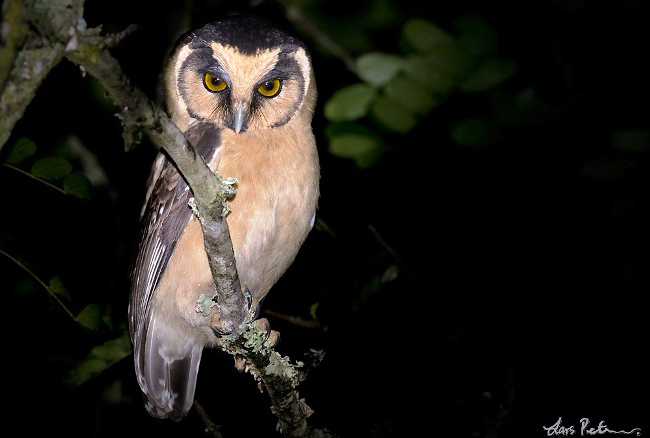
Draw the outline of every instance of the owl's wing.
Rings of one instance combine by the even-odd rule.
[[[147,196],[141,216],[141,230],[138,251],[132,273],[129,309],[129,325],[133,344],[136,373],[141,389],[147,394],[145,371],[157,367],[146,358],[162,359],[155,354],[151,354],[152,345],[147,345],[147,340],[158,339],[150,331],[155,331],[155,325],[150,328],[151,314],[151,299],[162,276],[176,244],[192,217],[188,202],[192,195],[191,190],[169,158],[161,152],[156,159],[149,179]],[[205,122],[193,126],[185,133],[186,137],[206,160],[213,161],[218,159],[219,131]],[[198,369],[198,360],[191,360],[192,366],[184,367],[180,379],[192,386],[191,394]],[[174,376],[168,376],[171,380],[178,381]]]

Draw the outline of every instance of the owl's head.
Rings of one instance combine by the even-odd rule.
[[[177,126],[184,132],[195,121],[214,123],[219,128],[231,129],[237,133],[278,127],[286,124],[301,112],[313,112],[315,89],[310,58],[303,44],[298,40],[279,30],[260,18],[247,16],[232,16],[189,32],[179,39],[165,73],[166,98],[169,112]]]

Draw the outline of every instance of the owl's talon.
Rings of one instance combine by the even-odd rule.
[[[269,338],[272,330],[269,321],[265,318],[260,318],[262,319],[255,320],[253,323],[259,330],[265,333],[264,341],[266,342]]]
[[[249,306],[249,319],[246,323],[251,323],[256,320],[260,313],[260,310],[261,306],[258,302],[257,304]]]
[[[221,321],[219,317],[218,312],[213,312],[211,317],[210,326],[213,331],[217,337],[220,337],[231,334],[231,331],[227,330],[222,327]]]
[[[213,326],[211,327],[217,337],[221,337],[227,335],[228,335],[232,332],[226,331],[216,326]]]
[[[270,330],[269,335],[266,340],[264,344],[265,346],[269,348],[273,348],[279,343],[281,338],[279,332],[274,330]]]

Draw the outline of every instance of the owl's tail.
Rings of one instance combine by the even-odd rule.
[[[141,355],[141,360],[136,359],[136,371],[139,383],[145,398],[145,407],[149,414],[157,418],[169,418],[178,422],[185,417],[193,405],[196,382],[203,346],[199,345],[191,345],[184,354],[172,354],[167,347],[159,342],[155,331],[150,324],[144,348],[140,351]]]

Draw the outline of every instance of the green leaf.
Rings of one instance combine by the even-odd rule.
[[[444,77],[456,80],[464,76],[470,72],[475,68],[476,62],[473,58],[468,55],[457,45],[445,45],[438,47],[429,55],[435,66],[435,69]]]
[[[376,133],[357,123],[343,122],[328,125],[325,130],[326,137],[329,139],[329,151],[334,155],[340,157],[353,159],[360,168],[364,168],[370,166],[383,153],[384,145],[381,139]]]
[[[453,141],[462,146],[477,147],[482,147],[492,143],[496,140],[497,134],[496,128],[486,120],[482,118],[472,118],[463,120],[454,125],[451,130],[450,135]]]
[[[345,133],[334,136],[330,139],[329,146],[329,151],[334,155],[340,157],[353,159],[358,167],[365,168],[370,166],[381,153],[380,148],[381,143],[374,137],[358,133]]]
[[[125,343],[125,336],[108,341],[101,345],[94,347],[91,351],[91,356],[100,359],[104,360],[110,363],[113,363],[122,359],[130,355],[132,352],[127,338]]]
[[[57,295],[70,299],[69,293],[63,284],[62,280],[59,276],[55,276],[50,279],[48,286],[51,292]]]
[[[379,52],[371,52],[360,56],[356,62],[358,75],[366,82],[372,85],[379,86],[386,84],[389,81],[402,69],[405,60],[399,56],[391,54]]]
[[[18,139],[12,146],[7,157],[5,161],[8,164],[17,164],[21,162],[35,153],[37,148],[34,142],[27,138],[22,137]]]
[[[642,129],[625,129],[612,132],[612,144],[615,149],[627,153],[646,153],[650,151],[650,131]]]
[[[411,111],[416,114],[425,114],[433,108],[437,102],[423,85],[402,75],[400,75],[387,84],[384,90],[385,95],[389,98],[399,103]]]
[[[75,319],[80,325],[88,330],[93,331],[97,331],[101,328],[102,318],[102,310],[100,304],[95,303],[87,306],[79,313]]]
[[[629,170],[635,166],[636,162],[632,160],[615,157],[603,157],[605,158],[592,159],[582,164],[582,173],[586,176],[597,180],[606,181],[612,181],[619,180],[625,177]]]
[[[498,35],[495,29],[489,23],[479,16],[473,15],[466,15],[455,20],[454,27],[459,31],[459,36],[458,40],[459,44],[465,51],[473,56],[482,57],[495,52],[498,45]]]
[[[465,53],[455,45],[437,46],[434,52],[427,54],[410,55],[406,59],[404,66],[404,70],[405,74],[419,82],[432,92],[443,93],[449,90],[454,86],[455,82],[470,73],[476,68],[476,61]]]
[[[108,366],[105,361],[98,359],[86,359],[70,372],[70,375],[67,380],[70,383],[76,385],[80,385],[89,380],[97,376],[107,368]]]
[[[478,69],[457,85],[460,89],[466,92],[480,92],[488,90],[494,87],[514,74],[517,69],[517,65],[511,61],[494,58],[490,58],[483,63]]]
[[[332,121],[345,121],[354,120],[362,117],[367,114],[369,105],[376,94],[376,90],[367,84],[360,83],[345,87],[335,92],[332,96],[326,103],[324,107],[324,113],[327,118]]]
[[[401,133],[405,133],[411,130],[417,122],[417,119],[411,111],[398,102],[385,96],[380,96],[374,103],[371,109],[372,114],[383,126],[392,131],[396,131]]]
[[[367,128],[359,123],[355,122],[339,122],[335,123],[331,123],[326,126],[324,132],[327,138],[330,139],[338,135],[342,134],[355,133],[369,136],[374,137],[379,141],[380,141],[379,137],[371,130]]]
[[[80,173],[71,173],[66,175],[63,182],[63,188],[65,192],[81,199],[91,199],[91,194],[92,186],[90,182],[86,176]]]
[[[404,26],[402,36],[407,43],[417,51],[422,52],[430,52],[439,45],[448,45],[453,43],[454,39],[450,34],[428,21],[421,19],[410,19]]]
[[[57,157],[48,157],[37,160],[32,166],[31,169],[32,176],[33,175],[44,180],[57,180],[64,177],[72,171],[72,165],[65,159]]]
[[[317,312],[318,309],[320,305],[320,302],[314,302],[310,307],[310,314],[311,318],[315,321],[318,321]]]
[[[378,143],[374,138],[362,134],[352,133],[336,135],[330,140],[329,147],[329,152],[336,156],[350,158],[355,158],[373,151],[377,147]]]
[[[129,356],[132,352],[128,334],[126,332],[118,338],[110,340],[93,348],[88,356],[76,367],[70,372],[67,381],[72,384],[76,385],[80,385],[97,376],[111,366],[123,359]]]
[[[429,92],[442,95],[447,93],[453,88],[454,84],[452,79],[442,74],[437,67],[436,62],[432,56],[416,55],[410,55],[406,60],[404,67],[404,72],[406,76],[426,88]]]

